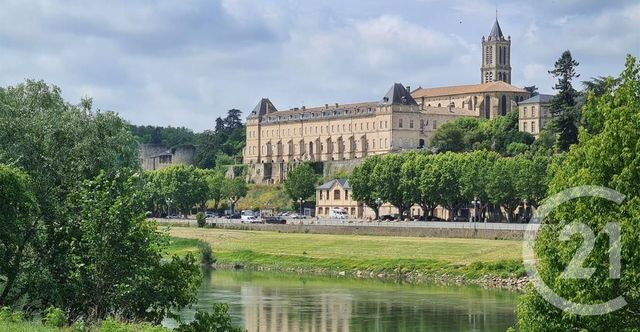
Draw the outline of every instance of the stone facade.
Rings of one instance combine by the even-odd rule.
[[[383,98],[377,101],[348,104],[328,104],[318,107],[308,108],[304,106],[279,111],[268,98],[263,98],[247,118],[244,162],[248,167],[247,181],[257,183],[278,183],[285,179],[289,170],[304,161],[327,162],[338,162],[365,158],[370,155],[393,153],[409,150],[425,148],[436,129],[443,124],[459,117],[479,117],[492,119],[517,109],[517,104],[530,96],[526,90],[511,85],[510,48],[510,39],[505,39],[496,20],[490,35],[483,43],[483,60],[481,70],[483,74],[493,71],[492,78],[478,84],[431,88],[419,88],[413,91],[399,83],[395,83]],[[490,46],[491,60],[485,58]]]
[[[170,148],[163,144],[141,144],[139,148],[140,150],[140,160],[143,170],[158,170],[173,165],[193,165],[194,161],[196,148],[192,145],[183,145]]]
[[[520,103],[519,108],[519,131],[531,133],[534,137],[538,138],[541,131],[553,117],[549,109],[549,104],[554,95],[537,95]]]

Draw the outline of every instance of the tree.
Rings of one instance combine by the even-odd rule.
[[[214,201],[214,209],[217,210],[220,202],[222,198],[222,188],[224,181],[224,174],[217,172],[209,172],[205,177],[208,187],[208,191],[207,198]]]
[[[450,151],[455,152],[463,152],[467,147],[464,143],[465,131],[459,126],[457,122],[453,121],[452,122],[448,122],[439,127],[433,135],[431,139],[431,147],[437,151],[442,152]]]
[[[26,174],[13,168],[0,164],[0,214],[2,218],[2,225],[0,229],[0,279],[2,283],[0,287],[0,307],[13,305],[20,297],[20,292],[29,281],[29,274],[38,273],[35,264],[37,251],[36,240],[38,225],[38,208],[35,196],[31,188],[31,180]]]
[[[155,171],[156,175],[155,180],[155,186],[158,188],[160,197],[166,201],[168,212],[173,208],[185,215],[189,214],[192,208],[197,205],[201,207],[206,200],[209,190],[205,175],[200,172],[194,167],[190,165],[172,165],[172,166]]]
[[[28,302],[28,311],[40,311],[45,306],[58,304],[68,296],[63,290],[70,276],[71,232],[70,218],[62,207],[68,195],[76,190],[82,180],[95,178],[101,171],[110,174],[124,167],[134,169],[139,168],[138,143],[129,131],[128,124],[114,113],[88,110],[89,103],[71,104],[62,99],[60,88],[38,81],[29,80],[13,87],[0,88],[0,162],[13,165],[29,175],[34,184],[33,191],[40,209],[37,216],[39,223],[33,243],[38,254],[33,261],[25,261],[24,271],[39,269],[38,274],[29,275],[29,279],[13,285],[14,298],[21,298],[14,305],[21,306]]]
[[[224,120],[224,124],[226,128],[233,129],[242,128],[243,126],[241,118],[241,111],[237,109],[230,109],[232,110],[228,110],[227,115]]]
[[[601,331],[635,331],[640,324],[640,316],[636,313],[640,298],[640,253],[637,249],[640,244],[640,156],[639,150],[640,130],[640,66],[635,58],[628,55],[619,87],[613,93],[613,98],[600,97],[594,110],[603,122],[602,130],[595,134],[581,132],[579,143],[569,151],[556,169],[549,186],[549,193],[554,194],[566,189],[581,185],[596,185],[608,187],[626,196],[621,205],[594,197],[584,197],[566,202],[557,208],[544,221],[547,225],[541,229],[534,247],[538,271],[547,286],[560,296],[575,303],[601,303],[622,295],[628,304],[625,308],[603,315],[582,316],[566,313],[545,301],[531,286],[520,299],[517,311],[519,331],[566,331],[570,330]],[[559,278],[576,253],[576,248],[582,246],[584,241],[580,236],[573,236],[569,241],[558,241],[560,230],[576,222],[582,222],[595,233],[593,247],[583,265],[596,269],[589,279]],[[610,236],[602,231],[609,222],[619,222],[621,231],[619,246],[611,247]],[[620,248],[620,279],[610,278],[610,253],[615,248]]]
[[[567,151],[570,145],[577,143],[578,130],[577,128],[580,117],[579,111],[576,107],[576,99],[579,93],[572,87],[572,79],[579,77],[575,70],[579,63],[573,59],[569,50],[563,52],[561,56],[555,63],[555,68],[548,72],[559,81],[553,86],[557,93],[550,102],[550,110],[554,118],[551,125],[554,130],[558,135],[556,144],[559,151]]]
[[[403,190],[402,182],[398,181],[398,177],[401,173],[402,167],[407,157],[405,154],[389,154],[382,157],[375,167],[371,176],[375,187],[375,191],[384,202],[388,202],[395,206],[399,211],[400,219],[404,216],[406,211],[414,202],[411,201],[411,196],[407,192]]]
[[[406,159],[402,166],[399,179],[400,189],[404,194],[409,202],[414,202],[422,207],[424,220],[431,216],[433,210],[436,206],[436,194],[433,190],[431,173],[429,172],[434,156],[420,153],[406,154]]]
[[[589,80],[582,82],[585,94],[592,93],[597,97],[600,97],[607,93],[611,93],[611,90],[615,89],[621,82],[620,78],[615,78],[611,76],[601,76],[597,77],[593,77]]]
[[[448,152],[447,153],[435,155],[433,166],[429,170],[430,176],[433,180],[433,189],[437,196],[436,203],[449,210],[449,220],[453,220],[454,217],[460,204],[465,203],[464,197],[462,194],[461,174],[460,154]]]
[[[70,277],[64,285],[65,296],[60,306],[71,320],[81,317],[89,321],[98,321],[113,315],[127,321],[147,320],[158,324],[172,309],[179,309],[193,302],[200,282],[200,270],[193,255],[182,257],[174,256],[168,261],[163,258],[163,251],[168,243],[165,235],[159,232],[153,222],[145,221],[143,180],[138,174],[123,169],[110,175],[102,173],[94,180],[85,182],[78,190],[69,196],[66,206],[70,212],[72,229]]]
[[[531,85],[533,86],[525,86],[524,89],[525,90],[528,92],[529,92],[531,98],[532,97],[538,95],[538,87],[535,85]]]
[[[287,177],[284,183],[284,188],[287,194],[293,201],[297,201],[300,203],[300,208],[302,208],[302,203],[298,200],[302,199],[306,200],[311,197],[314,197],[315,193],[315,188],[318,178],[309,164],[303,163],[288,172]]]
[[[514,212],[522,200],[516,186],[518,179],[521,159],[511,158],[498,158],[491,168],[486,187],[488,198],[491,203],[501,206],[506,212],[507,222],[515,222]]]
[[[374,210],[376,220],[379,219],[379,204],[378,200],[381,199],[373,180],[372,175],[376,166],[381,161],[381,156],[374,155],[365,159],[359,166],[355,167],[349,179],[349,182],[352,189],[352,198],[357,201],[364,203],[367,206]]]
[[[231,318],[228,312],[228,305],[218,303],[213,305],[211,313],[201,310],[196,310],[193,321],[189,323],[182,323],[173,331],[180,332],[242,332],[247,331],[238,327],[234,327],[231,321]]]
[[[233,214],[236,202],[247,194],[248,188],[246,182],[240,177],[235,178],[231,179],[224,178],[221,190],[221,196],[226,199],[230,202],[230,207]]]

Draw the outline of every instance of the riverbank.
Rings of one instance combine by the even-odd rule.
[[[170,230],[170,235],[176,238],[171,247],[176,253],[197,252],[198,240],[207,241],[212,247],[217,261],[216,268],[241,268],[259,271],[277,271],[330,276],[390,280],[397,280],[410,283],[475,284],[492,287],[522,289],[527,282],[521,260],[521,241],[471,239],[394,237],[351,235],[300,234],[259,231],[245,231],[222,229],[204,229],[176,227]]]

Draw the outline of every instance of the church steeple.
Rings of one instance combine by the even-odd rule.
[[[497,12],[496,10],[496,18],[490,33],[486,38],[482,36],[482,52],[481,79],[481,83],[486,83],[496,81],[503,81],[511,84],[510,48],[511,44],[511,40],[510,35],[506,40],[505,38],[498,21]]]

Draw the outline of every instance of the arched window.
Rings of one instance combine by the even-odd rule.
[[[441,103],[438,103],[438,107],[441,107]]]
[[[501,98],[500,104],[501,110],[501,115],[506,115],[507,111],[507,101],[506,96],[503,95]]]
[[[491,101],[490,96],[485,96],[484,101],[484,114],[485,118],[489,119],[490,118],[490,114],[491,104],[490,106]]]
[[[474,96],[473,101],[473,109],[475,110],[477,107],[477,96]]]

